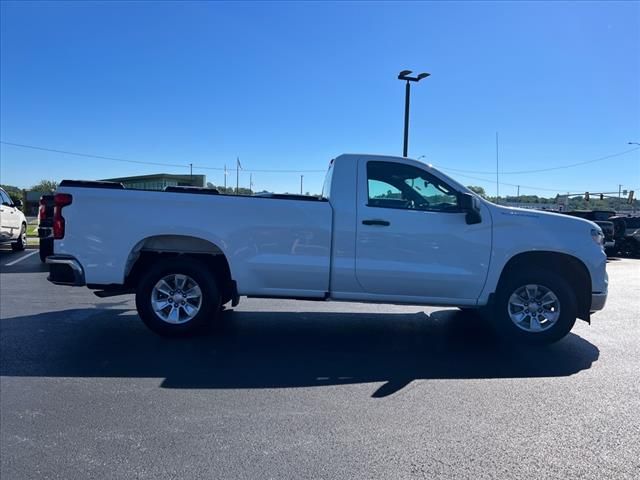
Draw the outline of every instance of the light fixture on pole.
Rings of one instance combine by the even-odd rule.
[[[430,73],[421,73],[414,77],[408,76],[413,72],[409,70],[404,70],[399,73],[397,78],[406,81],[405,92],[405,101],[404,124],[404,133],[403,154],[404,158],[408,156],[408,136],[409,120],[410,98],[410,82],[418,82],[424,78],[430,76]]]

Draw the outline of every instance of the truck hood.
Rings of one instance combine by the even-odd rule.
[[[508,221],[517,223],[519,219],[523,219],[523,223],[539,223],[543,226],[553,227],[561,227],[565,229],[585,230],[589,231],[593,228],[600,229],[598,225],[591,221],[558,213],[522,208],[501,206],[485,201],[491,211],[494,222]]]

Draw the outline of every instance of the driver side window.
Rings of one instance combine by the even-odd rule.
[[[430,211],[455,212],[459,211],[457,200],[457,192],[422,169],[407,165],[389,162],[367,162],[368,206],[373,207],[406,209]]]

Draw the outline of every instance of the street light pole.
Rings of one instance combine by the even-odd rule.
[[[410,82],[406,80],[405,95],[405,101],[404,124],[404,133],[403,152],[403,156],[406,157],[408,156],[408,138],[409,120],[410,98]]]
[[[404,123],[404,130],[403,153],[404,158],[408,156],[408,146],[409,124],[410,98],[410,82],[418,82],[422,79],[431,75],[428,73],[421,73],[415,77],[409,77],[412,71],[408,70],[402,70],[398,76],[398,79],[406,81],[405,90],[405,100]]]
[[[640,146],[640,143],[638,142],[628,142],[629,145],[636,145]]]

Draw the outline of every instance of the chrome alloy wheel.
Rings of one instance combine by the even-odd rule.
[[[193,319],[199,313],[202,303],[202,293],[200,288],[196,281],[187,275],[179,274],[171,274],[164,277],[157,282],[153,288],[151,294],[151,303],[154,313],[162,320],[171,324],[183,324]]]
[[[508,303],[508,313],[513,323],[519,328],[532,333],[541,332],[549,329],[558,321],[560,314],[560,301],[554,292],[544,286],[533,284],[529,284],[519,287],[510,297]]]

